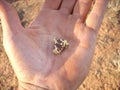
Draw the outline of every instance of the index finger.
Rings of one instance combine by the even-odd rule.
[[[94,4],[93,8],[90,13],[86,20],[86,25],[91,28],[97,32],[101,24],[105,11],[109,0],[95,0],[95,4]]]

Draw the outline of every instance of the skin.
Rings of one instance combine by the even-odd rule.
[[[90,13],[91,2],[92,4],[93,0],[46,0],[43,7],[39,14],[35,19],[29,26],[30,27],[25,28],[22,26],[15,9],[10,6],[5,0],[0,0],[0,17],[2,26],[3,34],[3,45],[8,56],[10,60],[12,66],[17,76],[19,82],[19,86],[18,90],[74,90],[78,88],[79,86],[84,80],[88,73],[92,58],[94,52],[97,34],[103,18],[107,4],[108,4],[108,0],[95,0],[95,3]],[[69,47],[60,54],[58,55],[53,54],[53,49],[54,43],[53,41],[54,37],[66,39],[69,43]],[[89,16],[88,14],[89,11]]]

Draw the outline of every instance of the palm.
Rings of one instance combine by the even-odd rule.
[[[5,33],[4,36],[8,38],[4,38],[4,46],[9,57],[12,65],[19,80],[20,81],[24,83],[30,83],[38,86],[45,87],[44,85],[47,85],[52,88],[56,86],[54,85],[57,84],[57,88],[61,89],[60,90],[64,89],[66,90],[70,90],[70,86],[74,88],[72,89],[75,89],[74,85],[78,86],[84,79],[89,69],[89,67],[93,53],[95,45],[96,34],[94,30],[84,24],[83,20],[85,20],[83,18],[79,19],[78,15],[69,15],[56,10],[51,10],[43,9],[40,14],[32,24],[26,30],[22,30],[24,29],[20,27],[16,28],[19,30],[14,33],[17,35],[9,34],[12,32],[7,32],[7,37]],[[53,51],[53,45],[54,45],[53,41],[54,37],[58,38],[62,38],[68,40],[69,44],[70,44],[68,48],[58,55],[54,55],[52,51]],[[85,18],[86,16],[87,15],[83,16]],[[52,85],[53,83],[53,87],[51,87]],[[9,48],[8,46],[9,43]]]

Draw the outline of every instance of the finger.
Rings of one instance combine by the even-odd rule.
[[[3,35],[12,35],[18,33],[16,32],[20,30],[17,29],[22,29],[23,28],[21,24],[18,16],[15,10],[16,9],[14,9],[6,2],[2,0],[0,2],[0,17],[3,30]]]
[[[43,6],[43,9],[47,9],[45,8],[49,9],[53,9],[57,10],[59,7],[62,1],[63,0],[45,0],[45,2]]]
[[[67,14],[72,13],[74,6],[77,0],[63,0],[62,5],[61,3],[60,11]]]
[[[85,21],[87,15],[90,9],[92,2],[92,0],[77,0],[77,2],[74,9],[73,14],[74,15],[76,15],[80,17],[81,21]]]
[[[101,24],[105,11],[109,0],[96,0],[92,10],[86,20],[86,24],[87,26],[92,28],[94,30],[98,30]]]

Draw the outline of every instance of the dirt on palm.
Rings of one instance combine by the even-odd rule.
[[[99,34],[98,32],[97,43],[93,59],[88,76],[87,77],[83,83],[78,89],[79,90],[120,90],[120,0],[110,0],[105,16],[100,29]],[[17,88],[18,82],[17,84],[17,79],[10,64],[9,60],[5,52],[3,47],[2,34],[2,30],[0,30],[0,90],[14,90]],[[15,7],[18,13],[21,20],[22,25],[24,26],[28,26],[31,21],[36,17],[38,13],[40,8],[43,4],[44,0],[7,0],[11,5]],[[1,29],[1,24],[0,27]]]

